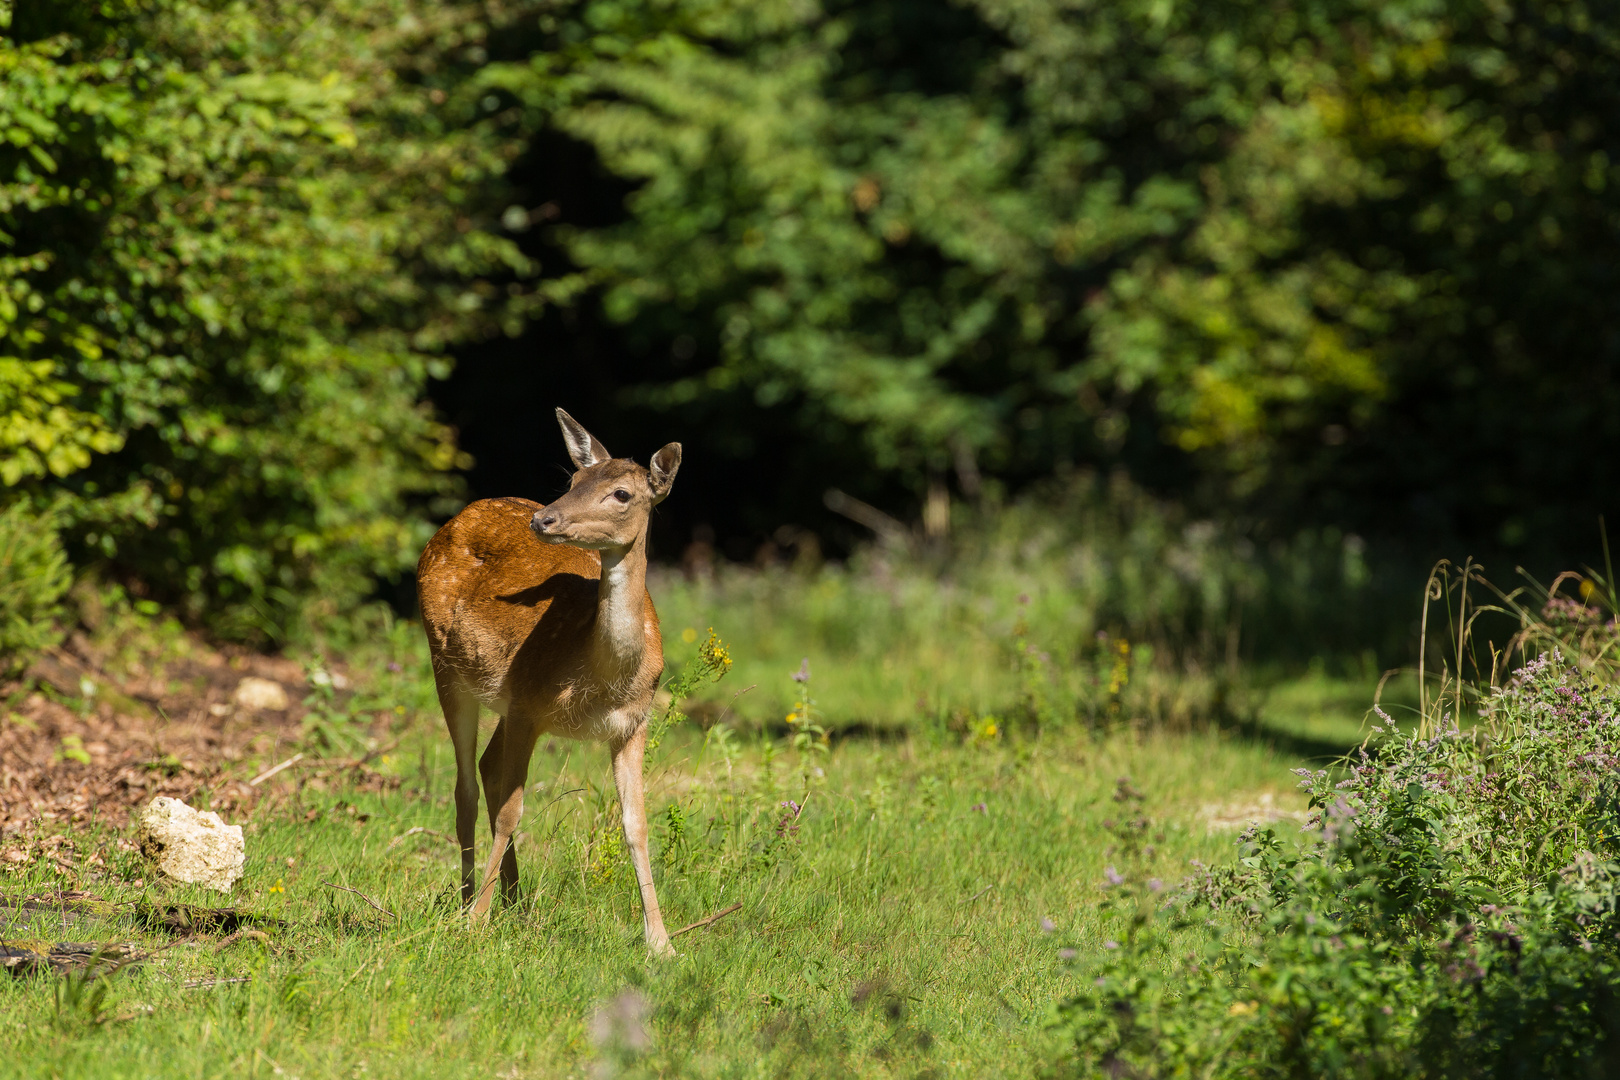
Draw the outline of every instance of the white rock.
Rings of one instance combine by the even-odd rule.
[[[234,693],[234,699],[239,706],[249,709],[280,712],[288,709],[289,701],[286,691],[280,683],[260,677],[249,676],[242,679]]]
[[[159,796],[154,799],[139,819],[137,842],[143,855],[152,861],[160,873],[182,882],[202,885],[227,894],[243,873],[245,850],[242,827],[225,824],[216,813],[199,811],[176,799]]]

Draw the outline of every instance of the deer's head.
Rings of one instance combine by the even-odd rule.
[[[630,548],[645,532],[652,508],[667,496],[681,460],[681,443],[669,443],[654,455],[648,469],[629,459],[613,459],[604,445],[560,407],[555,411],[571,458],[576,467],[568,492],[532,515],[531,529],[543,542],[599,550]]]

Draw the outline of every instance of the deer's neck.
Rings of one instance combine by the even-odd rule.
[[[626,550],[601,550],[601,571],[595,639],[596,653],[615,677],[629,673],[639,666],[646,646],[645,609],[647,557],[644,534]]]

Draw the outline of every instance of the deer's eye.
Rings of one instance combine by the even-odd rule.
[[[613,497],[622,503],[628,503],[631,499],[631,495],[627,490],[619,489],[613,492]]]

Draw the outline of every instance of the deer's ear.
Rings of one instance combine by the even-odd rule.
[[[611,455],[603,444],[593,436],[563,409],[558,407],[556,413],[569,454],[578,469],[583,469],[610,459]]]
[[[671,442],[658,451],[651,460],[649,481],[653,494],[655,504],[662,501],[668,494],[681,462],[682,448],[679,442]]]

